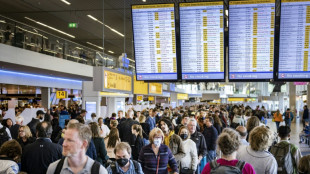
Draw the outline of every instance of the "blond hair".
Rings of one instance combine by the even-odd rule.
[[[29,127],[25,125],[21,126],[20,125],[19,131],[22,127],[24,130],[26,139],[27,138],[32,137],[32,134]],[[21,138],[19,134],[18,133],[18,138]]]
[[[110,125],[112,125],[115,129],[117,127],[118,123],[118,121],[116,120],[110,120]]]
[[[249,137],[249,141],[251,148],[255,151],[262,151],[266,150],[271,146],[274,136],[273,132],[271,130],[264,126],[258,126],[260,127],[255,127],[251,132]]]
[[[139,119],[139,123],[145,123],[146,117],[144,115],[140,115]]]
[[[305,173],[305,174],[310,172],[310,155],[306,155],[308,156],[303,156],[300,160],[298,166],[298,171],[301,173]]]
[[[163,140],[164,135],[161,129],[157,128],[155,128],[150,132],[149,136],[149,140],[152,145],[154,142],[154,137],[157,136],[161,136]]]

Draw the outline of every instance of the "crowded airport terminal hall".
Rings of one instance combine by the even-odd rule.
[[[310,174],[310,19],[310,0],[0,0],[0,174]]]

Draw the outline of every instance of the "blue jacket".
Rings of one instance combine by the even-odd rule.
[[[149,124],[150,126],[150,131],[156,127],[156,124],[155,117],[153,118],[150,116],[148,116],[145,122]]]
[[[290,120],[293,120],[294,116],[292,112],[288,113],[290,114]],[[283,115],[285,119],[285,120],[289,120],[286,115],[286,112],[284,112]]]

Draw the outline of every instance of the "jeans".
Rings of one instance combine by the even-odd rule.
[[[289,127],[291,126],[291,119],[285,119],[285,125]]]
[[[276,122],[277,131],[279,129],[280,123],[281,122]]]
[[[216,157],[216,151],[215,150],[212,150],[208,151],[208,152],[206,156],[207,157],[207,161],[208,163],[215,159]]]

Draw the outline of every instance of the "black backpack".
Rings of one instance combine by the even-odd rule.
[[[6,130],[6,128],[4,125],[0,130],[0,146],[5,142],[9,140],[10,137],[9,136]]]
[[[91,169],[91,174],[99,174],[101,164],[99,162],[95,161],[94,162]],[[64,163],[65,158],[62,158],[58,163],[56,168],[54,174],[60,174],[61,171]]]
[[[274,156],[277,162],[278,166],[278,174],[292,174],[294,170],[293,159],[292,160],[291,149],[291,144],[281,143],[279,143],[271,147],[270,151]]]
[[[242,174],[242,171],[245,165],[245,162],[239,160],[237,164],[235,165],[237,166],[230,166],[220,165],[216,160],[212,160],[214,161],[211,161],[210,166],[211,170],[210,174]]]
[[[117,171],[120,171],[116,169],[116,165],[115,162],[112,162],[110,165],[111,171],[112,169],[112,174],[119,174],[119,172]],[[139,162],[138,162],[134,160],[132,160],[133,164],[134,164],[135,172],[136,174],[139,173]]]

